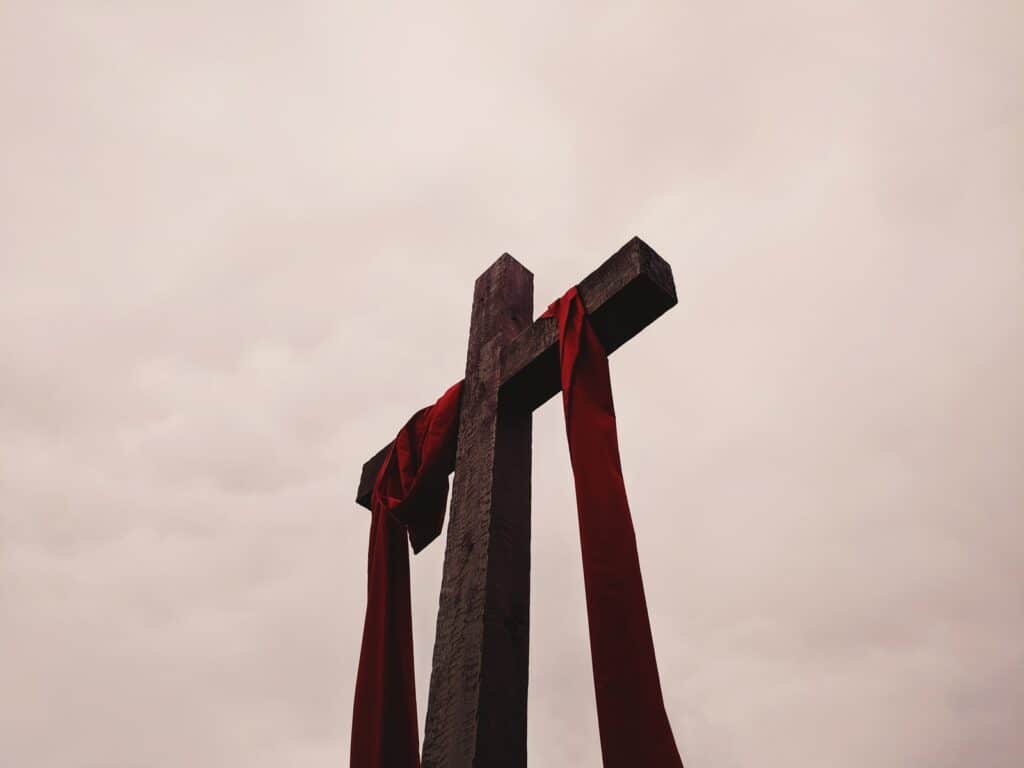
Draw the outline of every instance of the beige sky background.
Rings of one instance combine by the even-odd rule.
[[[0,1],[0,766],[15,768],[332,768],[345,765],[363,605],[368,514],[351,502],[361,462],[462,373],[473,279],[505,250],[535,271],[538,311],[637,233],[673,265],[681,303],[612,359],[621,441],[669,713],[688,768],[1018,767],[1024,754],[1024,152],[1024,7],[1016,1],[546,3]],[[561,413],[554,400],[536,415],[530,752],[532,766],[599,765],[575,513]],[[413,563],[422,720],[443,547],[438,542]]]

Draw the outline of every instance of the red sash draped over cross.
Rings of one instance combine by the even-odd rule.
[[[416,553],[440,534],[448,491],[448,476],[454,464],[462,381],[449,389],[435,404],[416,413],[398,433],[376,477],[371,499],[372,512],[368,559],[368,595],[354,703],[350,758],[350,768],[418,768],[420,764],[414,669],[408,551],[407,538]]]
[[[683,768],[664,707],[634,533],[621,468],[607,356],[575,287],[546,311],[545,316],[558,318],[561,380],[569,450],[575,480],[592,661],[604,768]],[[461,383],[451,388],[436,404],[417,413],[399,433],[378,474],[372,496],[368,601],[354,705],[351,756],[351,768],[420,768],[413,665],[407,536],[417,552],[439,534],[448,490],[447,476],[454,462]]]

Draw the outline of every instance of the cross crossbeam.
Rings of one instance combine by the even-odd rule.
[[[592,323],[609,355],[678,303],[670,265],[639,237],[635,237],[579,283],[579,289]],[[537,408],[560,391],[558,356],[558,328],[555,318],[540,318],[517,336],[501,354],[501,386],[526,407]],[[359,483],[356,502],[368,510],[374,481],[390,445],[390,443],[364,463]]]

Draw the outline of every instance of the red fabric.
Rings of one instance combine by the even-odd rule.
[[[607,357],[575,287],[544,314],[558,318],[563,401],[570,455],[575,479],[592,660],[604,768],[683,768],[664,707],[631,518],[621,468]],[[412,641],[408,541],[417,553],[440,533],[448,490],[448,476],[454,463],[462,382],[458,383],[433,405],[415,414],[395,438],[374,484],[368,571],[368,599],[354,704],[350,765],[354,768],[416,768],[420,767]]]
[[[448,491],[448,475],[453,469],[462,381],[449,389],[435,404],[416,413],[397,435],[376,478],[371,501],[372,513],[368,560],[368,597],[354,702],[350,760],[351,768],[416,768],[420,766],[413,654],[409,574],[408,541],[417,553],[440,534]]]
[[[544,314],[558,318],[563,404],[576,491],[592,661],[604,768],[683,768],[663,702],[633,527],[621,469],[607,355],[588,318],[577,288],[572,288]]]

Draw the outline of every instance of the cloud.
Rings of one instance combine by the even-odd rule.
[[[360,466],[410,415],[462,375],[473,279],[505,250],[536,272],[536,306],[541,309],[636,233],[673,264],[681,304],[615,355],[612,362],[623,456],[669,713],[688,766],[1016,765],[1024,749],[1015,718],[1024,685],[1020,450],[1022,446],[1022,154],[1020,11],[1009,1],[972,9],[951,3],[702,4],[431,6],[304,2],[283,7],[226,1],[214,4],[81,3],[0,8],[0,88],[3,94],[0,278],[0,755],[25,768],[344,765],[364,601],[367,514],[352,503]],[[533,765],[598,765],[599,755],[572,488],[558,407],[535,415],[530,754]],[[418,692],[423,719],[444,543],[413,560]]]

